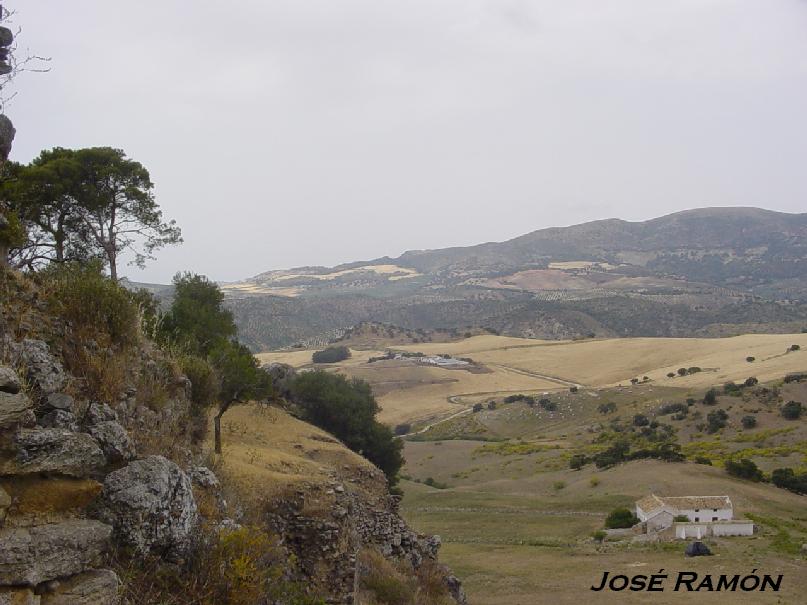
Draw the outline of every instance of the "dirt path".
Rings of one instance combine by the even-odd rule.
[[[485,365],[497,368],[506,372],[510,372],[554,383],[566,387],[576,387],[580,388],[586,386],[561,378],[542,374],[523,369],[499,364],[487,363]],[[515,394],[529,389],[520,389],[522,390],[504,391],[476,392],[453,395],[447,397],[447,401],[452,404],[461,405],[464,403],[462,399],[468,397],[487,397],[500,396],[504,394]],[[454,419],[458,417],[472,412],[473,405],[467,408],[430,422],[422,428],[416,431],[401,435],[402,438],[421,434],[440,424]]]

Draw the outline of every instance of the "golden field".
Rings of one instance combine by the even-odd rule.
[[[568,341],[546,341],[486,335],[476,336],[455,342],[396,345],[395,350],[468,357],[488,369],[487,374],[419,365],[409,361],[387,361],[367,364],[369,357],[383,355],[384,350],[352,350],[353,357],[340,363],[323,366],[330,370],[365,379],[373,386],[382,408],[380,419],[390,424],[405,422],[424,422],[436,417],[451,414],[491,397],[521,392],[534,394],[568,389],[568,382],[595,389],[630,383],[631,378],[649,377],[659,387],[698,389],[755,376],[761,381],[776,379],[788,373],[807,370],[807,334],[753,334],[720,339],[664,338],[638,338]],[[282,362],[298,368],[311,367],[312,350],[292,350],[257,354],[261,363]],[[667,374],[680,368],[698,366],[704,371],[689,376],[668,378]],[[800,345],[801,350],[786,352],[791,345]],[[756,358],[752,364],[746,361],[748,356]]]

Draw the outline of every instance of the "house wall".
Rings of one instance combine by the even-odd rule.
[[[753,535],[754,529],[754,525],[752,521],[746,522],[720,523],[684,523],[682,522],[674,523],[672,529],[675,537],[681,539],[698,539],[709,536],[748,536]]]
[[[663,529],[672,525],[674,517],[673,514],[667,511],[663,511],[649,518],[646,523],[648,532],[653,531],[658,531],[659,529]]]
[[[733,520],[733,509],[729,508],[724,508],[722,509],[701,509],[697,510],[693,509],[679,509],[676,514],[685,515],[693,522],[707,522],[712,522],[716,516],[717,521]]]

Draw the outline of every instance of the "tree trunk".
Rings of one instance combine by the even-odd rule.
[[[8,260],[9,248],[6,244],[0,243],[0,268],[5,268],[9,266]]]
[[[234,402],[234,400],[228,401],[230,402],[220,404],[219,411],[214,418],[214,448],[216,454],[222,454],[221,425],[221,419],[224,414]]]
[[[214,417],[214,431],[215,453],[220,454],[222,453],[221,432],[221,412]]]
[[[114,250],[110,250],[106,253],[108,258],[110,267],[110,276],[113,281],[117,282],[118,280],[116,261],[116,253]]]

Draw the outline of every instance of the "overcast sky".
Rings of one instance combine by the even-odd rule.
[[[540,228],[612,217],[640,220],[699,205],[755,205],[783,211],[807,211],[807,2],[801,0],[146,0],[8,0],[5,7],[17,10],[21,49],[52,57],[50,74],[25,74],[16,80],[17,97],[7,109],[18,130],[12,158],[26,163],[45,147],[118,146],[149,168],[163,212],[182,226],[185,244],[162,251],[145,272],[126,267],[123,273],[139,281],[166,281],[179,269],[190,269],[220,280],[236,280],[270,269],[396,256],[408,249],[435,248],[506,239]]]

